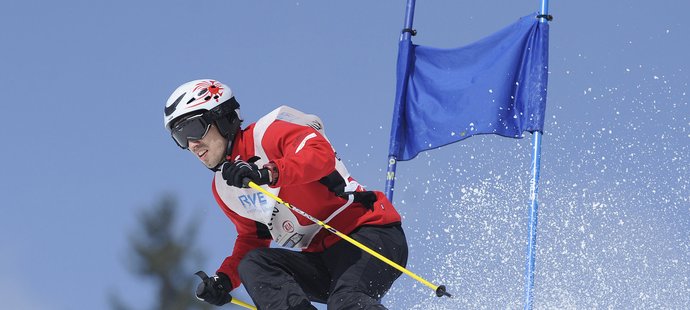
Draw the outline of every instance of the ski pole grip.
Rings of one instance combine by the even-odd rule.
[[[453,296],[446,291],[446,287],[444,285],[440,285],[436,290],[436,295],[439,297],[446,296],[450,298]]]
[[[252,180],[249,178],[245,178],[247,177],[243,178],[242,182],[243,186],[243,188],[248,188],[250,187],[249,184]]]
[[[194,274],[198,276],[202,279],[202,281],[197,287],[196,291],[196,295],[197,297],[201,297],[203,295],[206,288],[206,284],[209,280],[209,276],[203,271],[199,271]],[[233,298],[229,293],[228,295],[228,299],[227,303],[233,303],[238,304],[238,302],[242,303],[241,301],[237,301],[233,302]],[[244,303],[243,304],[239,304],[245,307],[248,307],[243,305]]]

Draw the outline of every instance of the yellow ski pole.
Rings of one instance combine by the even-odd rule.
[[[279,203],[284,205],[293,211],[308,219],[341,238],[345,240],[387,264],[404,273],[432,289],[433,289],[438,297],[446,296],[451,297],[453,296],[447,292],[445,285],[435,285],[396,263],[390,260],[382,255],[339,231],[325,223],[294,206],[284,201],[279,197],[267,191],[249,179],[245,178],[244,180],[244,184],[265,194]]]
[[[257,308],[252,305],[251,305],[240,300],[233,298],[232,297],[231,302],[232,303],[239,306],[243,307],[247,309],[257,310]]]

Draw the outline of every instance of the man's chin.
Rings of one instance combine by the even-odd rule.
[[[220,163],[219,161],[215,162],[215,164],[208,161],[202,160],[201,161],[207,168],[212,169],[218,166]]]

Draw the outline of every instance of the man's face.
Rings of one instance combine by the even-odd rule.
[[[222,136],[214,124],[210,126],[210,127],[206,135],[202,139],[196,140],[189,140],[189,149],[207,168],[214,168],[223,161],[228,142],[227,139]]]

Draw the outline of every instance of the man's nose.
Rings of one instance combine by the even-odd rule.
[[[199,145],[200,144],[200,140],[196,140],[188,139],[188,142],[189,148],[193,148]]]

